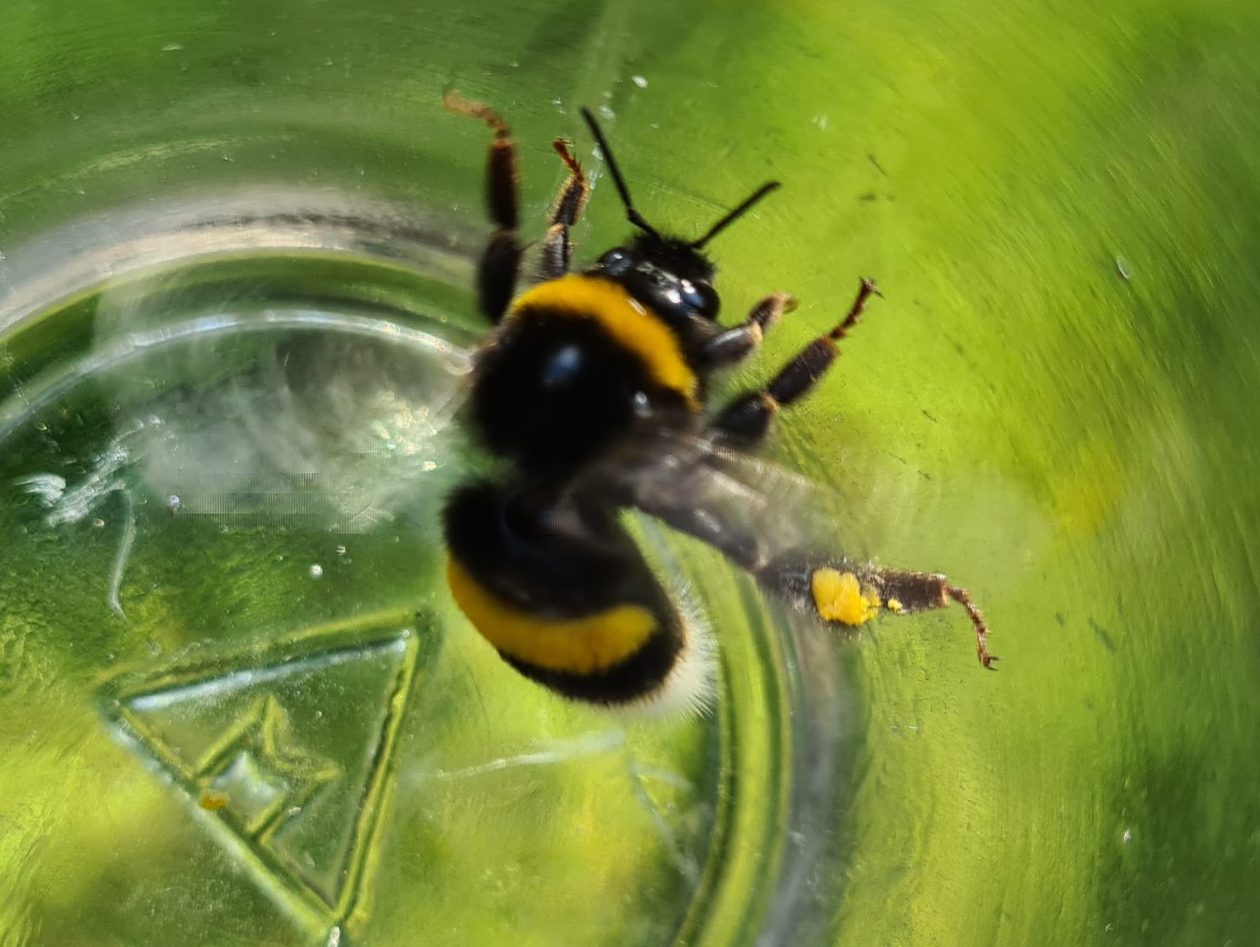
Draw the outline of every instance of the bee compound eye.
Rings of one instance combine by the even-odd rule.
[[[614,249],[604,254],[599,261],[602,269],[608,274],[614,276],[623,274],[630,268],[631,262],[630,256],[622,250]]]
[[[716,291],[707,283],[682,280],[680,285],[682,301],[700,315],[712,318],[716,316],[720,305]]]

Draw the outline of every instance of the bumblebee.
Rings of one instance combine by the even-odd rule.
[[[443,516],[450,593],[476,630],[519,672],[567,698],[611,706],[706,702],[705,632],[693,612],[661,584],[621,520],[626,510],[637,509],[716,548],[770,594],[824,622],[857,628],[884,611],[906,614],[959,603],[974,626],[978,658],[986,669],[997,659],[986,651],[987,625],[968,593],[939,574],[878,568],[853,560],[792,528],[768,496],[769,522],[753,529],[744,509],[750,495],[724,486],[741,483],[739,458],[763,444],[778,415],[811,391],[838,357],[839,347],[878,289],[865,278],[845,316],[786,363],[764,388],[744,392],[713,412],[707,397],[712,376],[752,355],[776,321],[796,305],[791,294],[773,293],[756,303],[741,324],[722,326],[714,265],[704,250],[714,238],[780,185],[770,180],[693,240],[660,232],[638,211],[602,130],[590,110],[582,110],[635,234],[581,270],[572,271],[570,232],[585,208],[591,185],[564,139],[553,141],[568,174],[555,199],[540,253],[540,282],[515,295],[525,249],[520,237],[517,156],[511,129],[495,110],[447,92],[446,108],[484,122],[492,133],[487,162],[487,205],[494,230],[476,268],[478,306],[494,328],[476,352],[468,408],[473,433],[507,473],[462,484],[448,499]]]

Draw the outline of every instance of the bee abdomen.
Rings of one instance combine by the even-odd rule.
[[[696,641],[699,630],[667,595],[627,534],[614,521],[598,534],[530,532],[528,539],[510,527],[504,498],[492,484],[466,486],[453,496],[444,517],[450,556],[446,574],[455,601],[476,629],[514,669],[566,697],[606,705],[629,705],[670,701],[694,706],[704,703],[707,675],[690,665],[704,650]]]

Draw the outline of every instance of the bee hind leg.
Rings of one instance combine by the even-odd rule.
[[[754,573],[762,586],[800,608],[816,614],[825,621],[857,628],[886,610],[899,615],[946,607],[953,602],[962,605],[975,631],[978,661],[987,669],[996,670],[997,656],[990,654],[987,647],[989,629],[980,610],[966,590],[950,583],[946,576],[934,573],[861,567],[844,560],[828,564],[824,557],[787,556],[759,569]]]
[[[449,88],[444,94],[443,103],[448,111],[480,120],[491,129],[493,136],[487,155],[486,176],[486,195],[488,211],[495,230],[482,253],[478,266],[477,281],[479,309],[493,322],[498,322],[506,311],[514,294],[523,250],[517,231],[519,224],[519,189],[516,150],[510,127],[495,110],[481,102],[466,100]]]
[[[962,605],[975,631],[978,660],[986,668],[993,669],[998,658],[987,651],[988,625],[967,590],[950,583],[945,575],[916,571],[872,568],[835,553],[820,552],[817,548],[783,544],[773,535],[741,527],[737,520],[695,502],[693,490],[681,489],[641,495],[632,503],[637,509],[702,542],[724,555],[730,562],[750,575],[766,593],[798,610],[832,624],[857,629],[884,611],[899,615],[946,607],[953,602]]]

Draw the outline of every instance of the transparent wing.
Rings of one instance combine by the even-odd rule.
[[[747,569],[796,549],[813,548],[851,557],[862,557],[865,552],[855,525],[866,518],[862,505],[764,458],[727,448],[709,434],[666,430],[631,437],[603,461],[595,473],[621,501],[715,547]]]

